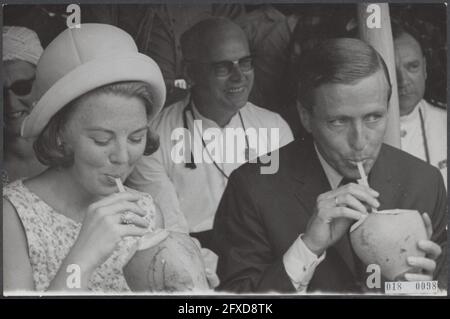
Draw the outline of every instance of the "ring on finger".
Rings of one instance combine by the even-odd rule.
[[[126,212],[121,214],[121,224],[123,224],[127,225],[132,223],[132,221],[128,214]]]

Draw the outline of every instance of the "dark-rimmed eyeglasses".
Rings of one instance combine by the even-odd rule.
[[[206,64],[211,66],[214,71],[215,76],[222,77],[229,76],[232,72],[234,66],[239,66],[240,72],[249,72],[253,70],[253,62],[254,56],[250,55],[237,60],[232,61],[230,60],[226,60],[215,62],[206,62],[190,60],[185,62],[196,64],[194,63],[202,64]]]
[[[17,96],[25,96],[29,94],[31,92],[33,83],[35,79],[33,78],[25,80],[19,80],[15,82],[10,86],[8,87],[3,87],[3,93],[5,97],[9,91],[11,91]]]

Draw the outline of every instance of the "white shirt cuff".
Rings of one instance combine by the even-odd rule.
[[[317,266],[324,260],[326,254],[325,252],[319,257],[309,250],[301,238],[303,234],[301,234],[284,255],[283,258],[284,267],[294,286],[298,292],[305,292]]]

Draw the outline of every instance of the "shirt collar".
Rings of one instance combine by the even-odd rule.
[[[400,123],[404,125],[407,124],[411,123],[419,119],[419,109],[421,106],[423,100],[421,100],[416,106],[410,114],[406,115],[400,117]]]
[[[330,185],[333,190],[337,188],[343,178],[343,176],[338,173],[334,168],[330,166],[322,156],[319,151],[316,145],[316,143],[314,143],[314,147],[317,154],[322,167],[328,180]]]
[[[202,126],[205,128],[213,127],[217,128],[222,129],[229,127],[236,128],[236,127],[240,127],[242,126],[240,121],[238,112],[230,119],[229,123],[222,128],[217,125],[217,123],[210,119],[202,115],[197,109],[193,100],[191,100],[192,109],[194,116],[196,120],[202,120]],[[248,107],[248,101],[247,104],[243,107],[240,110],[242,117],[244,117],[244,111],[243,113],[244,108]]]
[[[193,100],[191,100],[192,111],[195,119],[197,120],[201,120],[203,125],[207,127],[218,127],[218,125],[213,121],[203,116],[197,109]]]

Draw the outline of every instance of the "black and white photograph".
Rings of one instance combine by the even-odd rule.
[[[266,296],[299,298],[346,297],[447,297],[448,282],[447,125],[447,3],[371,2],[290,3],[272,2],[144,2],[130,4],[117,2],[48,4],[36,2],[2,5],[2,143],[2,297],[77,296],[168,296]],[[271,314],[270,299],[264,304],[229,305],[228,311]],[[214,309],[194,307],[180,302],[178,313],[214,314]]]

